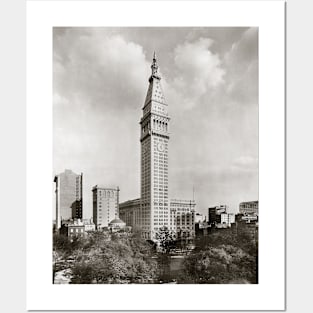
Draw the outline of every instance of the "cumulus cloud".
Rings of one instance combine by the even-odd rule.
[[[54,144],[54,174],[67,168],[84,173],[84,213],[87,218],[92,214],[91,187],[97,183],[109,186],[119,185],[121,192],[121,202],[139,196],[140,179],[140,143],[139,139],[141,110],[148,87],[152,52],[156,48],[162,78],[161,82],[169,108],[171,120],[169,188],[171,197],[187,198],[192,196],[192,186],[196,188],[197,209],[204,212],[208,205],[229,204],[236,208],[240,201],[257,198],[258,172],[253,170],[257,163],[258,144],[257,77],[258,64],[257,47],[257,30],[236,28],[192,28],[192,36],[188,35],[191,29],[186,28],[55,28],[53,46],[54,94],[53,98]]]
[[[176,47],[174,53],[175,54],[174,61],[178,71],[178,76],[175,78],[174,83],[182,92],[186,91],[191,98],[200,97],[208,91],[213,89],[223,83],[223,78],[226,70],[222,66],[221,59],[217,53],[214,54],[210,49],[213,43],[213,40],[209,38],[200,38],[193,42],[186,42]]]
[[[134,108],[138,106],[138,101],[142,101],[143,95],[142,87],[145,83],[149,72],[149,63],[147,63],[143,50],[141,46],[132,42],[126,41],[121,35],[107,34],[91,29],[80,32],[73,28],[62,32],[61,36],[55,35],[54,45],[54,88],[65,97],[78,100],[95,108],[105,107],[112,110]],[[120,92],[111,92],[118,86]],[[130,103],[129,99],[133,99]]]

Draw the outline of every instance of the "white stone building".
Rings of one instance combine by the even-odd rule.
[[[97,185],[92,188],[93,196],[93,221],[97,229],[107,228],[110,222],[114,219],[119,217],[119,188],[107,188],[103,186]]]

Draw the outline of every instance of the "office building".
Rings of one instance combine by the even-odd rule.
[[[102,186],[97,185],[92,188],[93,198],[93,221],[95,225],[97,230],[105,228],[108,228],[110,222],[115,219],[119,217],[119,188],[109,188]]]
[[[211,224],[217,223],[221,223],[221,214],[223,213],[227,213],[228,206],[224,205],[221,205],[217,206],[208,208],[208,222]]]
[[[195,201],[191,200],[169,200],[169,184],[168,180],[169,174],[168,162],[169,154],[169,124],[170,118],[168,114],[168,104],[166,103],[161,84],[161,78],[159,73],[157,61],[155,53],[154,54],[151,69],[152,71],[149,80],[149,85],[143,108],[142,117],[140,121],[141,133],[140,137],[141,147],[141,165],[140,188],[140,198],[124,202],[120,204],[120,218],[125,222],[127,226],[131,226],[133,230],[140,230],[142,237],[146,239],[155,240],[156,234],[161,228],[165,227],[179,235],[186,236],[194,236],[195,207]]]
[[[169,223],[167,226],[168,229],[177,235],[177,237],[189,237],[194,236],[195,230],[195,208],[196,204],[194,200],[190,200],[172,199],[170,202],[170,208]],[[131,226],[133,230],[139,230],[142,223],[141,219],[140,208],[140,199],[134,199],[121,203],[119,207],[120,217],[126,224],[127,226]]]
[[[81,219],[83,215],[83,204],[82,187],[83,177],[82,173],[80,174],[76,174],[72,171],[67,168],[64,172],[59,174],[54,177],[54,181],[56,185],[56,228],[59,229],[61,228],[62,221],[76,218]]]
[[[129,226],[134,230],[140,230],[141,221],[140,206],[140,198],[135,199],[127,201],[119,204],[119,216],[121,220],[125,222],[127,226]]]
[[[172,199],[170,202],[170,218],[169,229],[173,231],[177,234],[177,238],[189,238],[195,236],[195,205],[196,205],[194,200],[189,200]]]
[[[142,236],[146,239],[155,239],[155,234],[163,226],[169,227],[170,212],[168,190],[168,161],[169,139],[169,123],[168,106],[165,100],[161,84],[161,78],[158,69],[157,59],[154,52],[153,61],[151,67],[152,72],[149,81],[149,85],[143,108],[143,114],[140,121],[141,133],[140,141],[141,143],[141,195],[140,199],[141,223]]]

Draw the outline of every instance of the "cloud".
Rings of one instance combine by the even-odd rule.
[[[223,62],[228,69],[225,79],[226,83],[226,91],[228,96],[235,101],[239,102],[242,105],[258,105],[258,28],[254,27],[255,28],[250,28],[243,33],[239,40],[232,44],[231,49],[225,54]]]
[[[105,108],[105,110],[124,109],[133,109],[138,107],[138,103],[143,101],[144,94],[142,86],[146,85],[146,81],[149,74],[149,63],[146,61],[143,49],[140,45],[126,40],[120,35],[105,34],[92,29],[86,30],[80,32],[72,28],[68,29],[59,36],[55,35],[54,46],[54,88],[64,97],[71,98],[71,101],[78,101],[97,109]],[[111,92],[118,86],[119,92]]]
[[[206,210],[207,206],[222,203],[230,204],[236,209],[240,201],[257,198],[258,174],[254,169],[257,161],[252,158],[258,154],[258,134],[257,79],[258,63],[256,30],[236,29],[236,36],[228,29],[211,31],[211,28],[193,29],[193,36],[188,36],[190,29],[182,29],[126,28],[55,28],[54,33],[54,95],[53,99],[54,141],[54,170],[56,174],[67,168],[84,173],[84,204],[86,217],[90,217],[92,204],[91,187],[97,183],[109,186],[119,185],[121,192],[121,202],[139,196],[140,162],[140,143],[139,139],[141,110],[148,87],[152,52],[156,48],[162,78],[161,82],[170,111],[170,150],[169,161],[170,197],[192,198],[192,188],[196,188],[197,209]]]
[[[234,170],[247,171],[258,171],[258,167],[259,163],[258,158],[251,156],[243,155],[245,156],[240,156],[239,158],[235,159],[232,165],[232,169]]]
[[[191,98],[195,99],[200,97],[208,91],[213,89],[222,84],[224,80],[225,70],[222,66],[221,60],[218,54],[214,54],[210,50],[211,45],[213,44],[213,40],[209,38],[200,38],[193,42],[186,42],[183,44],[177,46],[174,51],[174,61],[177,68],[177,76],[174,81],[175,87],[180,90]]]

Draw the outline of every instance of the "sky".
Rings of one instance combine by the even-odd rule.
[[[239,202],[258,200],[258,28],[214,28],[210,27],[204,28],[133,28],[64,28],[58,27],[53,29],[53,175],[68,169],[83,174],[83,218],[92,218],[92,187],[98,184],[110,187],[120,186],[120,202],[140,197],[140,119],[145,98],[148,88],[153,52],[156,51],[162,85],[170,116],[169,165],[169,198],[196,199],[196,211],[207,215],[208,207],[224,204],[229,205],[229,212],[238,212]]]

